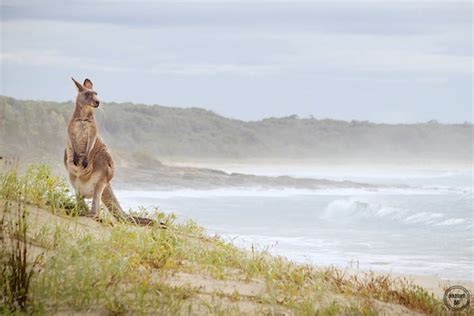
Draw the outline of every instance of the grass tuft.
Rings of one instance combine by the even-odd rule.
[[[334,287],[341,293],[363,296],[387,302],[391,302],[405,306],[411,309],[433,315],[443,314],[445,309],[441,301],[435,298],[433,294],[429,293],[423,288],[411,282],[404,278],[393,278],[387,275],[378,275],[372,272],[366,274],[362,277],[355,275],[346,275],[343,271],[333,268],[329,268],[324,273],[324,279]]]
[[[32,258],[30,251],[30,246],[27,239],[28,226],[26,221],[27,213],[26,209],[22,202],[22,195],[18,194],[16,203],[4,202],[5,212],[0,223],[0,307],[0,312],[5,313],[12,313],[16,311],[33,312],[33,306],[31,295],[31,281],[33,276],[38,272],[37,268],[43,255],[38,255]],[[7,218],[5,213],[12,213],[11,217]]]

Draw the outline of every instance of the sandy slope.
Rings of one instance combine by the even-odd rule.
[[[259,297],[267,291],[264,280],[260,279],[245,279],[239,270],[228,268],[225,280],[220,280],[204,273],[176,271],[170,271],[165,274],[156,274],[154,281],[166,283],[171,286],[188,286],[197,289],[198,295],[190,300],[188,304],[193,306],[193,314],[206,314],[205,304],[234,305],[242,312],[252,314],[257,313],[265,309],[265,305],[259,301]],[[57,225],[77,234],[90,234],[97,237],[106,236],[110,233],[110,224],[102,224],[86,217],[71,218],[64,215],[56,215],[46,210],[32,206],[28,206],[30,234],[34,235],[39,233],[46,226],[53,227]],[[407,276],[420,285],[431,291],[438,296],[442,295],[444,287],[453,283],[430,276]],[[397,315],[418,314],[403,306],[373,300],[373,304],[381,314]],[[342,304],[357,301],[358,297],[349,297],[327,291],[322,301],[330,302],[335,301]],[[51,252],[35,244],[32,245],[33,254],[45,253],[50,256]],[[87,314],[102,314],[102,310],[88,311]],[[4,214],[3,201],[0,201],[0,209]],[[74,314],[74,311],[63,311],[59,313]],[[279,312],[289,314],[283,307]],[[472,284],[467,284],[470,290],[473,291]],[[239,299],[234,301],[233,297],[238,294]],[[188,262],[184,265],[193,265],[193,262]],[[351,273],[363,274],[363,272],[352,272]],[[196,241],[200,242],[210,242],[208,241]]]

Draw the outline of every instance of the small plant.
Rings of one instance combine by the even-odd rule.
[[[24,176],[24,181],[26,184],[27,197],[30,202],[40,207],[44,203],[54,212],[61,209],[73,209],[77,206],[71,195],[69,187],[61,178],[52,174],[51,167],[45,164],[38,165],[31,165],[27,168],[27,172]]]
[[[70,192],[69,187],[61,177],[53,175],[50,165],[44,164],[33,164],[28,166],[25,174],[20,176],[16,167],[5,171],[0,176],[0,198],[7,200],[14,200],[19,198],[23,201],[39,207],[46,206],[53,212],[60,210],[71,210],[80,212],[84,205],[77,203]]]
[[[30,289],[31,278],[35,273],[42,256],[40,255],[35,258],[32,263],[29,262],[30,258],[29,246],[27,236],[28,226],[26,220],[27,212],[21,200],[22,195],[19,194],[14,214],[10,214],[11,209],[7,209],[1,221],[0,236],[1,247],[0,250],[0,286],[1,290],[0,297],[0,311],[5,312],[13,312],[18,310],[25,311],[31,306]],[[8,219],[6,214],[12,215],[13,219]],[[5,207],[9,207],[12,203],[5,203]]]

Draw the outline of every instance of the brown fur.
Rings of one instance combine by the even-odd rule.
[[[78,92],[76,99],[76,108],[69,122],[68,129],[68,141],[64,156],[64,164],[69,174],[69,178],[76,192],[77,198],[92,198],[92,208],[89,215],[97,218],[101,200],[110,212],[119,220],[129,221],[141,224],[147,224],[151,222],[150,220],[133,217],[127,214],[123,211],[112,190],[110,183],[114,175],[114,163],[106,145],[98,134],[98,131],[94,114],[94,108],[98,107],[100,103],[97,98],[97,94],[93,89],[93,83],[87,78],[82,85],[72,78],[77,88]]]

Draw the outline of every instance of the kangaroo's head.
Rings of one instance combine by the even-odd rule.
[[[85,79],[83,84],[80,83],[73,78],[71,78],[75,84],[77,88],[78,94],[76,98],[76,104],[80,106],[87,106],[95,108],[99,107],[100,103],[97,97],[97,93],[93,90],[93,85],[90,79]]]

